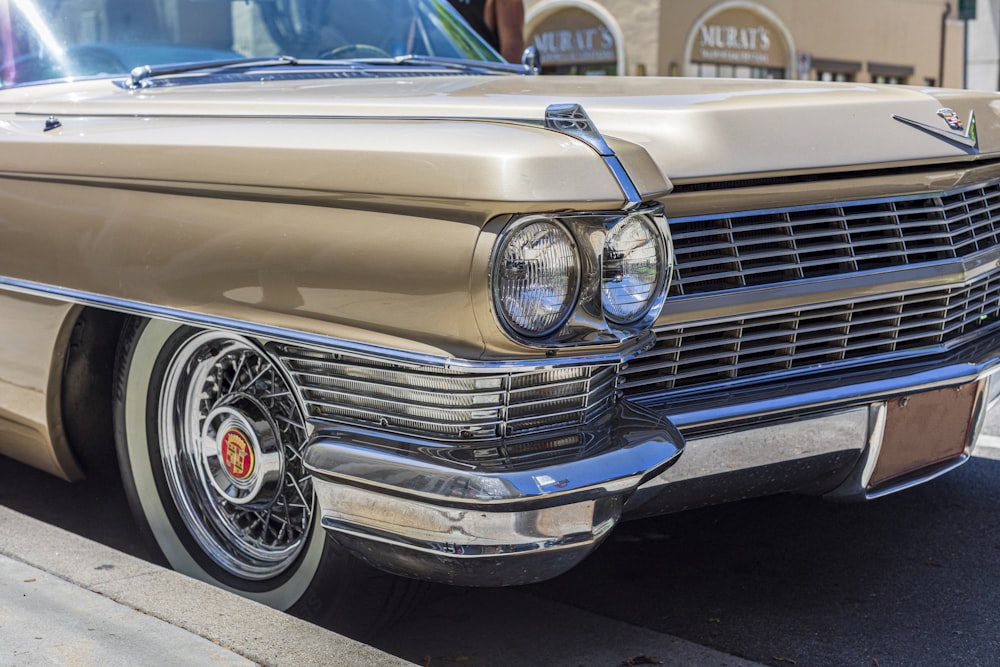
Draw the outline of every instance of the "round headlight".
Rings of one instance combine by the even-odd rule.
[[[631,323],[642,318],[656,299],[664,280],[665,251],[661,236],[653,221],[644,216],[633,215],[618,223],[607,235],[603,252],[602,299],[605,314],[608,319],[619,324]]]
[[[493,271],[494,297],[499,313],[507,326],[519,334],[531,337],[543,336],[553,332],[563,325],[575,305],[579,284],[579,258],[572,237],[558,224],[544,220],[536,220],[517,229],[504,239],[498,250]]]

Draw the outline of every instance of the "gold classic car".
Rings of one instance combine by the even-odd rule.
[[[415,580],[486,586],[521,584],[555,576],[582,560],[621,520],[773,493],[793,492],[843,500],[872,499],[933,478],[968,460],[986,411],[1000,390],[990,377],[1000,366],[1000,96],[965,91],[814,82],[535,76],[538,60],[529,49],[522,64],[506,64],[439,0],[0,0],[0,453],[71,480],[92,474],[120,474],[141,527],[171,567],[282,609],[360,617],[365,606],[391,607],[409,596]]]

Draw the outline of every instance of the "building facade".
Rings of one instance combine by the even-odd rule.
[[[968,87],[979,90],[1000,90],[1000,0],[976,0],[976,18],[968,23],[967,46],[965,50],[966,72]]]
[[[996,73],[998,38],[996,30],[1000,0],[976,0],[977,19],[966,22],[959,18],[957,1],[929,0],[669,0],[526,0],[526,43],[539,47],[544,72],[555,74],[615,74],[824,80],[978,87],[993,89],[1000,87]],[[974,80],[965,82],[975,72]]]

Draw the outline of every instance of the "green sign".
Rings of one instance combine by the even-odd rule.
[[[958,5],[958,17],[962,20],[972,20],[976,19],[976,0],[959,0]]]

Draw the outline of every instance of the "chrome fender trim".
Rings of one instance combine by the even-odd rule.
[[[491,373],[502,371],[520,372],[583,364],[620,363],[651,347],[655,341],[655,333],[645,330],[623,341],[610,351],[573,353],[553,357],[540,348],[538,357],[515,357],[508,359],[480,360],[422,353],[364,343],[359,341],[206,313],[188,309],[165,306],[0,275],[0,291],[28,295],[104,309],[125,314],[177,322],[207,329],[226,331],[263,340],[295,344],[322,351],[343,351],[376,359],[438,367],[445,370]]]

